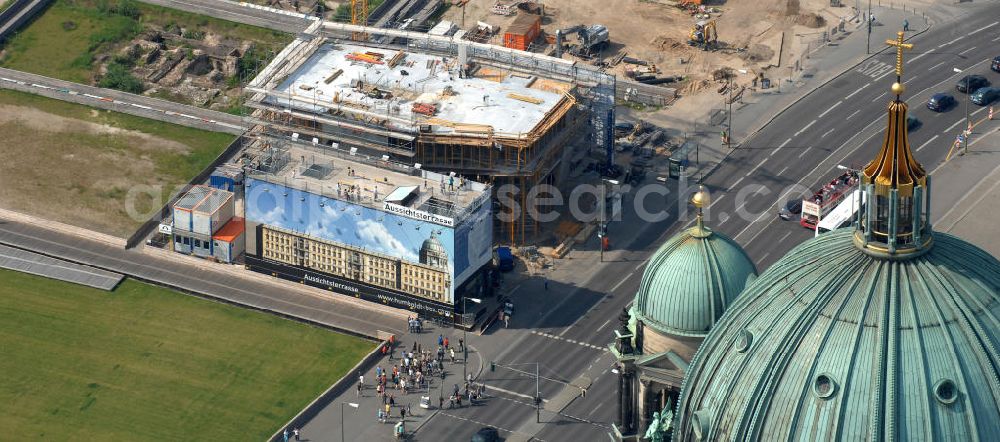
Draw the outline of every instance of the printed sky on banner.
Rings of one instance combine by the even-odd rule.
[[[292,188],[248,178],[248,188],[246,198],[246,218],[251,221],[283,228],[339,243],[380,253],[416,263],[420,263],[420,248],[433,232],[447,253],[449,273],[454,277],[454,231],[450,228],[368,208]]]

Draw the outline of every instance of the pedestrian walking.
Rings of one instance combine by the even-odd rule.
[[[903,22],[903,31],[909,31],[909,23],[907,19],[904,19]]]
[[[543,282],[544,290],[547,291],[549,286],[549,282],[547,278],[545,278]]]
[[[412,416],[411,408],[411,404],[409,403],[407,403],[406,408],[405,406],[407,414],[410,414]]]
[[[447,337],[445,337],[443,342],[445,350],[449,349],[449,341]]]
[[[363,386],[364,384],[364,376],[360,371],[359,373],[359,384]]]
[[[465,352],[464,351],[464,340],[463,338],[459,338],[459,351]]]
[[[390,407],[395,406],[394,395],[390,394],[389,397],[389,402],[388,404]]]
[[[451,362],[454,363],[455,363],[455,352],[453,347],[451,350],[450,348],[450,354]]]
[[[283,434],[283,440],[284,442],[288,442],[289,438],[289,431],[286,429],[284,429]]]
[[[443,409],[443,404],[444,400],[442,396],[439,396],[439,409]]]
[[[362,384],[359,383],[357,386],[357,396],[360,397],[361,397],[362,393]]]
[[[391,404],[386,403],[384,408],[385,410],[385,414],[387,417],[390,413],[391,409]]]
[[[293,432],[294,440],[296,441],[300,441],[300,431],[298,428],[294,428],[292,434]]]
[[[406,410],[403,406],[402,408],[401,406],[400,411],[401,420],[405,420],[406,412]]]

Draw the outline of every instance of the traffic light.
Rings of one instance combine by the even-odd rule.
[[[490,370],[491,372],[495,372],[496,365],[494,361],[491,361],[490,364]]]

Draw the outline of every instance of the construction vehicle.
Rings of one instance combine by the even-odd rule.
[[[583,57],[589,57],[603,50],[610,42],[609,32],[606,26],[598,24],[591,25],[578,25],[556,31],[556,40],[555,57],[559,58],[562,54],[564,40],[566,35],[576,33],[579,37],[579,44],[573,46],[570,50],[571,54]]]
[[[701,47],[704,51],[718,49],[718,38],[715,20],[699,20],[692,28],[689,35],[689,45]]]

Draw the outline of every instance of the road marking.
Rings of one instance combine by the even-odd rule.
[[[883,98],[883,97],[887,94],[884,93],[880,94],[873,99],[872,102],[875,102]]]
[[[935,135],[916,149],[916,152],[920,152],[919,151],[939,137],[939,136],[940,135],[936,134]]]
[[[944,44],[945,45],[949,45],[959,41],[960,40],[966,37],[967,36],[960,36],[951,41]]]
[[[964,55],[964,54],[973,50],[977,48],[974,46],[958,53],[958,55]]]
[[[768,158],[766,158],[762,160],[756,166],[745,174],[744,177],[747,177],[753,173],[759,168],[767,161],[768,161]]]
[[[732,190],[734,188],[747,177],[745,175],[739,179],[734,183],[727,189],[727,192]]]
[[[846,116],[845,120],[852,118],[852,117],[860,112],[860,109],[857,109],[847,117]]]
[[[831,129],[822,135],[821,138],[825,138],[826,136],[835,131],[835,128],[831,128]]]
[[[810,147],[806,147],[808,148],[803,149],[801,153],[798,156],[798,158],[800,158],[804,157],[807,152],[812,148]]]
[[[780,172],[778,172],[777,176],[782,176],[785,171],[789,168],[789,166],[785,166]]]
[[[817,120],[815,119],[813,120],[793,135],[797,136],[817,122]]]
[[[994,22],[990,24],[973,31],[967,35],[971,35],[979,32],[989,28],[998,24],[1000,24],[1000,22]]]
[[[563,341],[575,344],[583,347],[592,349],[600,351],[605,351],[608,349],[598,346],[594,345],[584,342],[580,342],[573,340],[571,340],[547,333],[534,330],[532,330],[531,333],[532,334],[556,340]]]
[[[610,320],[611,319],[607,319],[596,331],[598,332],[603,329],[603,328],[609,324]]]
[[[484,387],[489,390],[493,390],[510,395],[524,398],[534,400],[532,396],[516,392],[487,384],[484,384]],[[548,403],[548,399],[542,398],[543,403]],[[460,417],[459,417],[459,419],[465,419]],[[446,414],[445,412],[440,414]],[[451,417],[457,417],[456,415]],[[503,431],[509,431],[508,429]]]
[[[791,233],[790,230],[789,232],[785,232],[787,233],[781,237],[778,242],[780,243],[781,242],[785,240]]]
[[[758,262],[762,262],[769,256],[771,252],[769,251],[762,256],[761,257],[758,261]]]
[[[588,417],[590,417],[594,415],[603,405],[603,402],[600,402],[588,415]]]
[[[965,120],[963,119],[961,119],[949,127],[944,131],[941,133],[945,133],[949,132],[959,124],[963,123]]]
[[[776,152],[780,150],[784,147],[789,143],[790,143],[792,139],[790,138],[789,138],[769,154],[769,156],[773,156]]]
[[[931,71],[940,66],[946,63],[947,62],[941,62],[929,68],[928,70]]]
[[[843,98],[847,99],[850,99],[851,97],[867,87],[872,83],[867,83],[861,87],[845,97]]]
[[[827,113],[831,111],[843,102],[841,101],[843,100],[839,101],[830,107],[818,116],[818,118],[820,118],[824,117]]]
[[[634,270],[632,273],[630,273],[626,276],[611,289],[611,292],[614,292],[624,283],[634,274]]]
[[[993,41],[1000,41],[1000,37],[998,37],[992,40]]]
[[[981,107],[980,109],[972,112],[971,115],[975,115],[986,110],[988,108],[986,107]],[[978,124],[977,122],[976,124]]]
[[[913,58],[908,60],[909,61],[911,62],[916,60],[928,54],[927,52],[924,53],[919,55]]]

